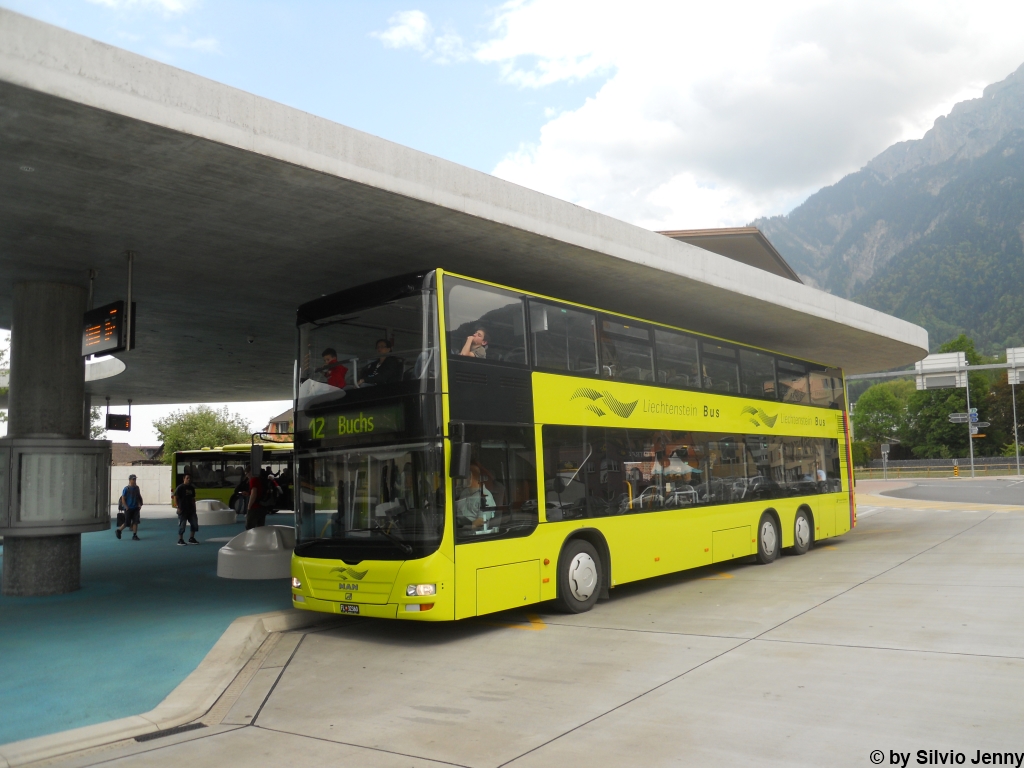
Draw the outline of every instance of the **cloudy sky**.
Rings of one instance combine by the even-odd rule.
[[[653,229],[742,225],[759,216],[786,213],[820,187],[835,182],[896,141],[918,138],[957,101],[974,97],[1024,63],[1024,4],[1005,2],[900,2],[695,2],[643,0],[516,0],[512,2],[243,2],[229,0],[0,0],[0,5],[269,98]],[[244,408],[256,422],[279,411],[279,403]],[[130,436],[133,443],[153,443],[155,436],[140,425]]]

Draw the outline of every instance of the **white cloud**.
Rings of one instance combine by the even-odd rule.
[[[394,15],[388,20],[389,26],[384,32],[371,33],[376,37],[387,47],[394,48],[403,48],[408,47],[418,51],[426,51],[433,28],[426,14],[418,10],[400,12]]]
[[[196,0],[89,0],[89,2],[115,9],[122,10],[140,7],[153,9],[162,11],[166,14],[179,14],[187,11],[196,5]]]
[[[856,169],[894,141],[918,137],[959,99],[978,95],[983,85],[1003,78],[1024,61],[1024,5],[993,2],[958,3],[863,0],[855,4],[806,0],[720,3],[637,0],[626,5],[610,0],[516,0],[498,10],[490,39],[475,47],[475,60],[496,65],[507,82],[535,89],[592,78],[600,82],[597,93],[577,109],[551,116],[534,142],[509,154],[493,171],[503,178],[654,228],[742,225],[756,216],[787,211],[811,192]]]
[[[433,24],[424,12],[416,10],[398,12],[387,20],[390,26],[382,32],[370,33],[387,47],[394,48],[410,48],[423,54],[425,58],[439,64],[444,64],[466,60],[468,56],[463,39],[454,30],[446,30],[436,35]]]

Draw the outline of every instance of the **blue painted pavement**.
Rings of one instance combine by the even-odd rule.
[[[154,707],[194,670],[234,619],[238,616],[290,608],[290,591],[285,580],[247,581],[220,579],[216,576],[217,552],[223,542],[178,547],[176,519],[146,520],[144,508],[139,541],[132,541],[130,532],[118,541],[112,530],[82,535],[82,590],[71,594],[44,598],[0,598],[0,744],[146,712]],[[243,530],[243,524],[202,527],[199,540],[233,536]],[[293,524],[290,513],[268,517],[268,524]]]

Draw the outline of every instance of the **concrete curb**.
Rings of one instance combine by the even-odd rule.
[[[0,768],[12,768],[186,724],[203,716],[214,704],[262,644],[270,633],[302,628],[331,621],[333,616],[290,609],[242,617],[234,620],[196,669],[190,674],[155,708],[146,713],[48,735],[0,745]]]

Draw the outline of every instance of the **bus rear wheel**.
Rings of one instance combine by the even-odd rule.
[[[561,555],[558,568],[557,602],[566,613],[582,613],[590,610],[598,599],[603,576],[600,558],[595,548],[587,541],[580,539],[574,539],[567,544]]]
[[[770,564],[777,558],[780,550],[780,541],[779,532],[774,517],[766,512],[761,517],[758,527],[757,543],[758,547],[757,559],[760,564]]]
[[[794,523],[794,544],[791,550],[794,555],[801,555],[806,553],[810,548],[813,542],[813,529],[809,518],[805,510],[799,510],[796,515]]]

